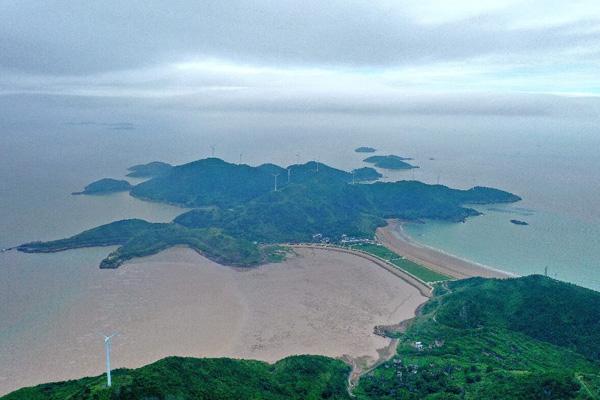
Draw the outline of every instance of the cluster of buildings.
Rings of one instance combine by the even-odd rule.
[[[376,241],[372,239],[360,238],[352,237],[345,234],[342,234],[339,241],[337,243],[341,245],[364,244],[376,244]],[[312,235],[313,242],[318,243],[324,244],[328,244],[333,243],[329,236],[328,238],[321,233],[317,233]]]

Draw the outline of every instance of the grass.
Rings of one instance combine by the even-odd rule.
[[[401,269],[428,283],[449,280],[452,279],[445,275],[441,274],[421,265],[404,258],[382,245],[366,244],[349,245],[350,248],[366,252],[388,261],[400,269]]]
[[[473,399],[557,399],[596,399],[600,397],[600,364],[589,351],[589,345],[596,345],[598,330],[588,324],[599,316],[596,306],[600,294],[540,277],[527,277],[507,280],[472,279],[445,283],[445,290],[436,290],[436,296],[427,303],[420,315],[401,338],[397,349],[398,355],[363,377],[354,393],[357,400],[388,399]],[[525,317],[520,310],[523,298],[527,307],[540,316],[537,320],[526,317],[527,329],[514,323],[513,316]],[[554,300],[560,295],[573,305],[569,310]],[[495,318],[476,312],[475,304],[487,311]],[[574,341],[565,341],[559,333],[565,330]],[[423,344],[421,351],[414,346],[417,340]],[[558,314],[569,319],[563,321],[557,320]],[[497,309],[502,304],[507,312]],[[553,330],[550,336],[545,333]]]

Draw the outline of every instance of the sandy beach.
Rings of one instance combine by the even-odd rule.
[[[367,259],[340,252],[318,249],[295,249],[296,254],[284,262],[250,269],[229,268],[216,264],[185,248],[178,248],[129,263],[116,270],[101,270],[87,266],[76,270],[77,280],[59,283],[65,288],[76,283],[82,286],[71,296],[65,289],[60,290],[60,306],[49,309],[50,315],[37,315],[10,308],[24,303],[6,298],[5,320],[16,326],[29,326],[11,337],[10,325],[0,352],[0,395],[22,386],[103,373],[102,333],[120,332],[113,344],[113,363],[115,367],[137,367],[170,355],[212,357],[252,358],[272,362],[292,354],[320,354],[353,360],[364,366],[374,363],[391,341],[373,334],[375,325],[394,324],[414,316],[415,309],[426,300],[417,289]],[[27,281],[30,302],[51,301],[43,293],[44,279]],[[26,291],[13,286],[15,292]],[[59,279],[70,279],[73,273]]]
[[[433,270],[451,277],[459,279],[467,278],[476,276],[490,278],[503,278],[514,277],[514,275],[509,273],[474,263],[421,244],[415,241],[402,230],[402,222],[395,220],[389,220],[388,225],[377,230],[377,237],[379,241],[392,250],[410,260],[425,266]]]

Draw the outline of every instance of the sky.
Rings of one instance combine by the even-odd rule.
[[[0,2],[0,96],[49,96],[158,102],[167,106],[201,110],[275,112],[333,112],[337,113],[434,114],[597,116],[600,109],[600,5],[597,0],[561,1],[550,0],[420,1],[382,0],[378,1],[338,0],[267,1],[109,0],[98,2],[4,0]]]

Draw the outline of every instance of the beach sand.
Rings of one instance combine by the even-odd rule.
[[[414,287],[368,260],[350,254],[318,249],[296,249],[296,254],[285,262],[248,269],[224,267],[208,260],[189,249],[177,248],[124,265],[116,270],[83,269],[77,273],[89,275],[77,280],[84,286],[77,296],[61,298],[61,306],[41,329],[25,329],[0,350],[0,395],[24,386],[103,373],[104,364],[102,333],[120,332],[114,339],[112,359],[114,367],[138,367],[170,355],[202,357],[228,357],[258,359],[271,362],[293,354],[319,354],[361,361],[362,365],[376,362],[379,350],[389,345],[391,341],[373,334],[374,325],[397,323],[414,316],[415,309],[427,299]],[[20,319],[32,319],[36,316],[11,313],[13,322],[18,324]]]
[[[388,225],[377,230],[377,237],[380,242],[395,252],[412,261],[427,267],[433,270],[448,276],[459,279],[467,278],[476,276],[490,278],[505,278],[514,277],[515,275],[510,273],[498,270],[469,261],[421,244],[415,241],[402,230],[402,222],[395,220],[389,220]]]

